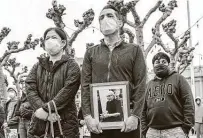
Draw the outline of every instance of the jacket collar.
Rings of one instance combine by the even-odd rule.
[[[124,42],[124,41],[125,40],[121,39],[114,44],[116,48],[117,47],[121,46]],[[101,39],[100,41],[102,46],[104,46],[108,47],[109,45],[110,44],[106,44],[104,40],[105,39]]]
[[[72,58],[68,55],[62,55],[62,58],[60,60],[56,61],[52,67],[51,69],[50,66],[50,62],[52,62],[48,59],[51,58],[49,56],[44,58],[38,57],[39,63],[42,67],[51,72],[53,72],[64,63],[68,61],[68,60]]]

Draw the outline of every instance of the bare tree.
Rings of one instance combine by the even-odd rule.
[[[8,45],[7,48],[3,54],[1,58],[0,56],[0,94],[2,98],[4,97],[5,99],[5,78],[3,73],[2,66],[5,66],[6,65],[8,60],[9,60],[11,54],[14,53],[19,53],[19,52],[27,50],[33,48],[31,49],[35,49],[35,47],[39,44],[39,40],[37,39],[36,39],[32,41],[32,35],[30,35],[32,34],[28,35],[27,39],[24,43],[24,46],[19,48],[19,46],[18,48],[19,42],[14,41],[12,42],[8,42],[7,45]],[[5,27],[1,30],[0,35],[0,44],[4,38],[8,35],[11,30],[8,28]]]
[[[156,44],[162,47],[165,52],[169,54],[172,62],[171,63],[171,67],[172,69],[176,69],[179,73],[181,73],[185,70],[187,66],[189,66],[193,58],[192,51],[195,49],[187,47],[187,42],[190,37],[190,32],[187,30],[181,38],[181,40],[179,43],[179,39],[174,36],[174,34],[176,31],[175,26],[176,28],[176,22],[177,21],[173,20],[166,24],[162,24],[171,14],[176,7],[178,7],[177,4],[177,0],[170,0],[168,4],[166,6],[163,2],[163,0],[158,0],[155,4],[148,12],[142,20],[141,19],[137,12],[136,7],[137,3],[141,0],[133,0],[127,3],[124,3],[124,0],[109,0],[108,4],[112,5],[113,6],[118,9],[118,10],[123,16],[123,20],[125,24],[125,25],[129,26],[135,30],[134,32],[127,28],[123,28],[123,32],[127,34],[129,37],[129,42],[134,42],[140,46],[144,54],[145,58],[147,58],[147,56],[152,49],[155,45]],[[162,15],[156,23],[154,28],[152,28],[152,32],[153,36],[151,42],[145,49],[143,33],[143,29],[146,23],[152,14],[158,10],[163,13],[162,14]],[[160,32],[160,26],[162,25],[164,31],[174,43],[172,48],[166,47],[161,38],[162,34]],[[131,13],[133,17],[133,21],[129,20],[126,16],[130,13]],[[134,37],[136,38],[134,41]]]
[[[22,82],[22,77],[26,77],[27,75],[25,74],[29,71],[28,70],[27,66],[24,66],[19,73],[19,71],[17,71],[17,67],[18,68],[20,67],[20,63],[16,62],[16,58],[11,58],[13,59],[9,59],[4,65],[4,69],[10,74],[10,77],[12,77],[14,81],[13,80],[13,84],[16,86],[18,93],[18,99],[20,96],[20,91],[21,93],[20,89],[21,91],[20,85]]]
[[[72,54],[70,53],[74,54],[73,51],[75,50],[71,50],[72,45],[73,43],[76,39],[79,34],[91,24],[94,18],[94,11],[91,9],[87,10],[89,11],[84,12],[82,18],[83,16],[83,21],[75,20],[74,19],[74,24],[76,28],[77,26],[77,30],[70,36],[67,34],[66,34],[68,38],[68,44],[65,50],[67,54]],[[54,21],[55,26],[63,29],[65,28],[65,24],[62,19],[62,16],[66,14],[64,13],[66,9],[63,5],[58,5],[56,0],[53,0],[52,3],[53,8],[49,9],[48,12],[49,13],[46,13],[47,18],[48,18]],[[44,41],[41,37],[41,46],[43,46],[44,42]],[[71,55],[73,56],[75,55]]]
[[[6,85],[5,80],[5,75],[3,73],[2,66],[2,62],[4,62],[3,59],[0,63],[0,98],[3,99],[5,98]],[[0,45],[1,43],[6,36],[8,35],[11,30],[8,28],[5,27],[1,30],[0,35]]]

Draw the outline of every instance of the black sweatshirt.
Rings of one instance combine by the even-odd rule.
[[[187,134],[188,134],[190,129],[194,124],[194,102],[192,92],[190,87],[188,83],[185,78],[181,75],[175,72],[171,72],[167,77],[160,80],[160,79],[156,78],[150,81],[147,86],[145,101],[144,107],[142,115],[142,130],[144,135],[145,135],[149,127],[160,130],[173,128],[176,127],[182,127],[183,131]]]

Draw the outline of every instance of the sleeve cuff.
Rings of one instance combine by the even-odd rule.
[[[51,110],[51,113],[55,113],[55,110],[52,102],[49,102]],[[44,104],[45,105],[41,107],[48,113],[49,112],[48,108],[48,104],[46,104],[48,103]]]
[[[48,107],[47,103],[43,105],[42,107],[48,114],[49,110],[48,112]]]

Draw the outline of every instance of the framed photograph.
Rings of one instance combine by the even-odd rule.
[[[5,133],[5,138],[18,138],[18,134],[17,129],[11,129],[4,131]]]
[[[123,125],[123,121],[128,118],[130,113],[129,100],[129,84],[126,80],[121,82],[117,82],[99,83],[95,83],[90,85],[91,93],[91,102],[92,116],[97,120],[100,122],[102,129],[121,129]]]
[[[85,124],[83,127],[83,136],[90,137],[91,136],[90,132]]]

